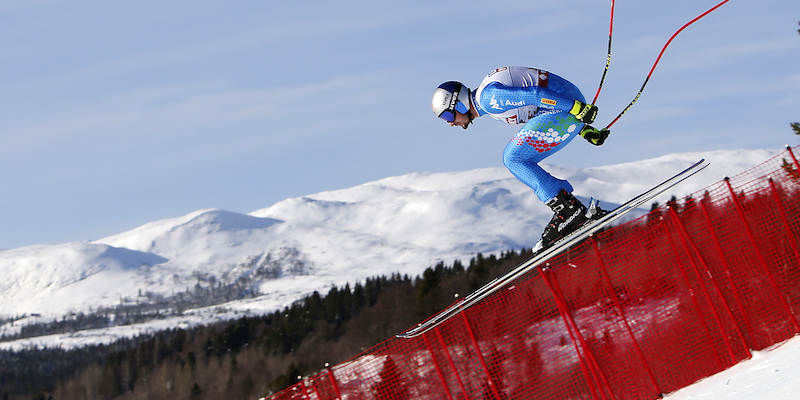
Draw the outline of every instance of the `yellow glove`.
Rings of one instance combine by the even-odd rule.
[[[585,103],[575,100],[570,113],[576,116],[579,121],[589,124],[593,123],[597,115],[598,109],[595,105]]]
[[[586,124],[579,134],[588,141],[592,144],[596,146],[601,146],[609,135],[610,131],[606,129],[597,130],[597,129]]]

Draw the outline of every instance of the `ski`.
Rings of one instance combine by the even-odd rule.
[[[551,245],[539,251],[526,261],[507,273],[493,280],[461,300],[456,302],[442,311],[408,331],[395,335],[399,338],[413,338],[423,334],[438,326],[445,321],[480,301],[531,270],[541,265],[546,261],[585,239],[604,227],[635,209],[700,171],[710,164],[702,159],[686,169],[621,205],[600,218],[588,221],[574,232],[558,240]]]

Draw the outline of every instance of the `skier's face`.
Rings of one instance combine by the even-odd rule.
[[[463,128],[463,129],[467,129],[471,121],[471,120],[467,114],[463,114],[459,112],[456,111],[454,120],[451,122],[449,122],[450,126],[459,126]]]

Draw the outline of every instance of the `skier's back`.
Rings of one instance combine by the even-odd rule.
[[[455,81],[445,82],[435,90],[432,101],[432,107],[435,114],[453,126],[459,126],[466,130],[473,119],[486,115],[510,124],[523,125],[507,145],[504,151],[504,163],[511,173],[534,190],[539,199],[551,208],[554,213],[535,249],[544,248],[578,228],[587,221],[586,207],[572,195],[573,188],[567,181],[555,178],[539,166],[539,162],[562,148],[579,134],[596,146],[601,146],[609,134],[609,130],[598,130],[590,126],[597,114],[597,107],[586,103],[583,95],[575,85],[553,73],[529,67],[503,67],[490,72],[474,91]]]

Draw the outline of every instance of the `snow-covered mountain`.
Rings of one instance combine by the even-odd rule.
[[[357,282],[368,277],[398,273],[414,276],[440,261],[467,260],[479,252],[486,254],[532,246],[552,214],[529,189],[500,167],[452,173],[417,173],[384,179],[354,187],[283,200],[269,207],[245,214],[222,210],[200,210],[181,217],[153,222],[120,234],[98,240],[52,245],[39,245],[0,251],[0,315],[6,322],[0,326],[0,334],[13,335],[25,324],[50,320],[72,313],[82,313],[123,305],[146,304],[154,299],[177,298],[183,293],[198,293],[205,288],[233,288],[248,295],[220,306],[186,311],[142,328],[120,327],[110,337],[201,322],[209,318],[225,318],[235,313],[265,313],[281,308],[316,290],[325,293],[331,286]],[[676,154],[638,162],[583,169],[547,165],[546,170],[570,181],[576,189],[575,194],[586,201],[590,195],[601,200],[601,205],[610,208],[636,195],[702,157],[712,162],[710,167],[657,200],[663,202],[672,195],[682,197],[767,160],[781,150],[742,150]],[[55,335],[47,339],[0,343],[0,348],[41,343],[55,346],[80,336],[72,335],[68,337]]]

